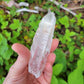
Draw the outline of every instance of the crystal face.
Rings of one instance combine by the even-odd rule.
[[[56,21],[55,14],[53,12],[49,11],[48,14],[45,15],[42,19],[39,25],[39,28],[38,28],[36,33],[33,39],[33,43],[31,47],[31,57],[29,63],[28,71],[32,74],[37,78],[39,77],[44,69],[46,63],[47,57],[50,52],[52,41],[53,36],[54,32],[55,25]]]

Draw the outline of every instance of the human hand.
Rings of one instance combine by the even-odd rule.
[[[28,72],[28,64],[30,57],[30,51],[27,49],[29,48],[27,48],[23,45],[17,43],[13,44],[12,48],[17,54],[18,52],[18,57],[16,61],[12,66],[10,69],[8,74],[3,84],[50,84],[52,75],[52,66],[55,60],[55,54],[52,52],[57,48],[59,41],[57,39],[53,39],[51,50],[50,54],[49,54],[45,68],[43,72],[40,77],[36,79],[33,75]]]

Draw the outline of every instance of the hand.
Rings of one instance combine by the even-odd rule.
[[[56,39],[54,39],[52,43],[51,52],[48,57],[46,65],[44,70],[40,77],[36,79],[33,75],[28,72],[28,64],[30,57],[30,51],[27,49],[29,48],[27,48],[23,45],[17,43],[13,44],[12,48],[17,54],[18,52],[18,57],[16,61],[12,66],[10,69],[8,74],[3,84],[50,84],[52,75],[52,66],[55,60],[55,54],[52,52],[57,48],[59,41]]]

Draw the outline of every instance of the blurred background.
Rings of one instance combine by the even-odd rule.
[[[39,23],[42,18],[47,12],[50,7],[50,9],[53,13],[54,12],[57,19],[55,28],[54,37],[54,38],[58,38],[60,42],[58,48],[55,50],[56,58],[55,62],[53,66],[53,74],[51,84],[84,84],[84,0],[54,0],[54,2],[52,2],[49,0],[0,0],[0,84],[2,84],[12,64],[16,61],[17,57],[17,54],[11,49],[11,45],[15,43],[19,43],[23,44],[29,48],[30,49],[32,42],[34,36],[37,29],[39,25]],[[16,11],[24,8],[26,8],[26,9],[38,11],[38,13],[30,12],[24,11],[26,12],[19,12],[17,13]],[[25,7],[26,6],[21,6],[17,5],[21,2],[24,2],[29,3],[29,7],[28,5]],[[63,9],[62,7],[71,11],[77,15],[74,15],[71,13]],[[39,7],[39,9],[35,9],[35,5]],[[55,2],[59,4],[57,6],[55,3]]]

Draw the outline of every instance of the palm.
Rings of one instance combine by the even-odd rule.
[[[11,84],[51,84],[49,83],[50,81],[51,80],[47,81],[47,80],[44,76],[42,72],[42,75],[37,79],[32,75],[29,73],[28,72],[27,67],[24,72],[21,74],[18,75],[18,77],[17,75],[15,79],[11,78],[12,79],[14,79],[11,81],[15,82]],[[17,82],[16,80],[17,78]]]
[[[20,44],[17,43],[13,45],[12,48],[16,53],[18,53],[19,56],[18,57],[16,61],[12,66],[10,69],[8,74],[3,84],[50,84],[52,75],[52,66],[55,60],[55,54],[54,53],[50,53],[47,59],[47,64],[46,62],[45,68],[43,72],[40,77],[36,79],[33,75],[28,72],[28,64],[30,57],[30,51],[24,46]],[[55,50],[58,45],[58,40],[56,39],[54,39],[52,44],[51,51],[52,52]]]

